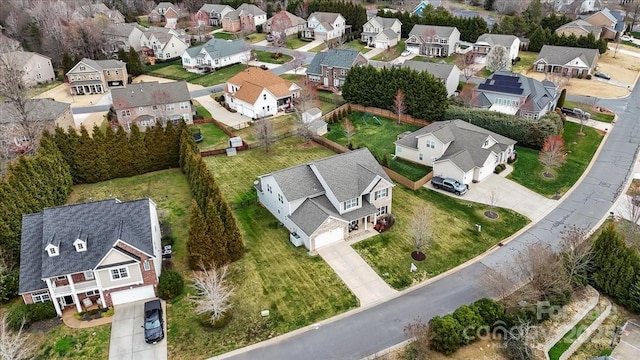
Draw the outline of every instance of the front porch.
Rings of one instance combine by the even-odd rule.
[[[106,302],[103,293],[97,280],[96,279],[83,281],[74,281],[72,275],[66,275],[63,279],[53,278],[45,279],[49,292],[52,301],[55,309],[58,316],[62,316],[65,310],[74,308],[78,312],[82,312],[93,306],[105,307]],[[62,281],[63,285],[56,285]]]
[[[70,85],[72,95],[98,94],[101,94],[105,92],[102,82],[75,82]]]

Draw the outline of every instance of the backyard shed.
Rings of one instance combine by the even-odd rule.
[[[322,116],[322,112],[319,108],[315,107],[309,109],[302,114],[303,121],[306,125],[312,122],[321,118]]]
[[[317,119],[308,124],[307,126],[311,133],[315,135],[321,136],[327,133],[328,132],[327,127],[327,123],[320,119]]]

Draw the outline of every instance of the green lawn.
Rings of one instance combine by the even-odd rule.
[[[150,27],[150,23],[147,17],[143,16],[140,16],[136,18],[136,22],[140,25],[144,27],[149,28]]]
[[[591,105],[587,104],[570,101],[566,100],[563,106],[571,109],[575,108],[579,108],[591,114],[591,119],[608,123],[611,123],[614,119],[614,114],[606,114],[598,112],[593,109]]]
[[[186,70],[179,64],[169,64],[169,65],[162,67],[152,71],[147,72],[149,75],[167,78],[175,80],[179,80],[190,81],[202,76],[199,74],[190,72]]]
[[[229,33],[222,32],[218,32],[213,34],[213,36],[216,38],[228,40],[233,40],[237,38],[237,35]]]
[[[285,47],[291,49],[297,49],[303,46],[308,44],[308,42],[303,41],[299,39],[295,36],[291,36],[286,38],[285,43]]]
[[[533,63],[536,59],[539,53],[524,51],[520,51],[518,56],[522,59],[514,64],[512,70],[514,72],[525,74],[528,71],[532,69]]]
[[[296,118],[292,115],[282,115],[271,119],[271,123],[273,128],[273,134],[276,136],[281,135],[288,132],[295,131],[298,125]],[[256,142],[255,129],[254,127],[249,127],[239,130],[234,130],[234,133],[250,144]]]
[[[227,67],[223,68],[213,72],[190,81],[191,83],[198,84],[204,86],[211,86],[224,83],[230,78],[232,77],[242,70],[246,68],[246,65],[242,64],[237,64]]]
[[[286,80],[298,83],[303,83],[306,76],[301,74],[290,74],[284,73],[286,74],[281,74],[280,77]]]
[[[397,46],[394,47],[390,49],[372,57],[371,60],[380,61],[390,61],[395,59],[398,58],[405,49],[405,44],[404,40],[400,40],[400,41]]]
[[[421,179],[432,171],[432,168],[427,166],[418,164],[404,160],[399,158],[389,159],[388,162],[387,167],[396,172],[406,177],[412,181],[416,181]]]
[[[181,66],[181,63],[182,64],[180,59],[177,59],[172,61],[166,62],[156,62],[156,64],[152,65],[145,65],[144,67],[145,73],[146,73],[158,70],[171,65],[176,65]]]
[[[360,39],[356,39],[351,41],[344,44],[344,47],[352,48],[353,49],[360,52],[360,53],[364,54],[370,51],[371,49],[372,48],[367,48],[364,43],[361,42]]]
[[[562,339],[555,344],[548,352],[550,360],[559,360],[563,353],[568,350],[574,341],[597,319],[600,314],[600,310],[596,307],[587,314],[583,319],[564,335]]]
[[[279,58],[273,58],[271,52],[263,51],[254,51],[255,57],[256,55],[256,60],[261,62],[277,64],[283,64],[288,62],[292,60],[293,58],[292,56],[285,54],[281,54]]]
[[[247,42],[252,44],[265,40],[266,36],[266,34],[262,33],[253,33],[246,36],[247,39],[246,40]]]
[[[508,177],[522,185],[544,196],[551,197],[565,193],[579,178],[585,170],[604,136],[593,128],[584,127],[585,136],[577,135],[580,125],[572,122],[566,122],[563,135],[567,152],[567,162],[558,169],[551,171],[556,175],[551,181],[542,176],[544,168],[538,159],[538,151],[527,148],[516,146],[518,157],[517,161],[513,163],[514,171]]]
[[[502,208],[494,209],[499,215],[499,219],[491,220],[482,214],[489,209],[486,205],[468,202],[460,198],[453,197],[423,188],[414,192],[400,185],[396,185],[393,190],[392,212],[396,219],[395,225],[386,232],[354,245],[356,250],[373,268],[383,279],[396,289],[403,289],[415,283],[442,273],[480,254],[525,226],[529,222],[526,218],[516,212]],[[433,243],[423,250],[427,257],[424,262],[417,262],[411,258],[410,253],[414,250],[408,232],[411,216],[420,206],[428,206],[432,215]],[[411,262],[419,268],[416,272],[409,273]],[[483,227],[481,233],[475,230],[475,224],[479,224]]]
[[[229,136],[213,123],[205,123],[193,126],[200,129],[201,133],[205,138],[198,144],[199,150],[207,150],[224,148],[228,147]]]
[[[477,76],[481,77],[486,78],[492,75],[493,73],[492,71],[485,67],[483,67],[477,74]]]
[[[193,100],[194,105],[196,110],[196,114],[197,114],[201,116],[206,119],[208,119],[212,117],[211,113],[203,106],[200,104],[195,100]]]
[[[455,57],[453,54],[452,56],[446,57],[437,57],[417,56],[414,57],[410,60],[418,61],[439,63],[443,61],[448,64],[454,64],[455,62]]]
[[[351,142],[355,148],[360,147],[367,147],[379,161],[386,155],[395,153],[395,146],[393,143],[397,140],[397,135],[407,131],[414,131],[421,127],[416,125],[408,124],[398,125],[396,120],[378,117],[383,125],[378,125],[376,121],[370,116],[366,116],[361,112],[354,112],[348,117],[355,128],[355,132],[352,136]],[[324,136],[343,146],[347,146],[347,139],[343,124],[345,123],[342,121],[335,124],[329,124],[330,131]]]
[[[43,93],[52,89],[62,84],[62,82],[55,80],[50,82],[43,84],[38,85],[27,90],[27,96],[28,98],[32,98]]]
[[[327,48],[327,44],[323,42],[323,43],[307,51],[310,52],[315,52],[313,53],[321,52]]]
[[[111,324],[109,324],[83,329],[73,329],[61,324],[46,332],[38,332],[33,334],[34,340],[41,344],[34,359],[39,360],[74,359],[83,360],[104,359],[108,358],[111,329]]]

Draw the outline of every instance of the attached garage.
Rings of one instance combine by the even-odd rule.
[[[334,243],[338,241],[342,241],[344,238],[344,231],[342,227],[341,227],[323,233],[315,237],[314,246],[315,249]]]
[[[153,285],[143,286],[127,290],[119,291],[111,293],[112,305],[117,305],[125,303],[137,301],[156,297]]]

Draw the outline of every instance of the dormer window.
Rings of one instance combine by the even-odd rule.
[[[343,205],[343,210],[347,210],[358,206],[359,204],[359,199],[358,197],[356,198],[350,199],[344,202]]]
[[[76,239],[73,244],[77,252],[82,252],[86,251],[86,241],[81,239]]]
[[[48,244],[45,249],[45,250],[50,258],[51,257],[58,256],[59,254],[59,247],[53,244]]]

